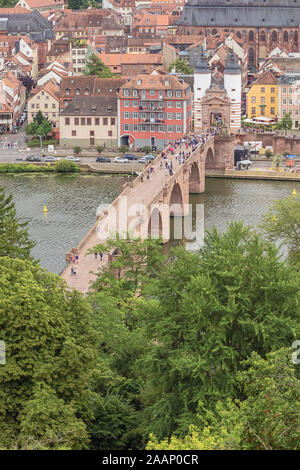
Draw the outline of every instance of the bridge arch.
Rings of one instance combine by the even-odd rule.
[[[191,165],[190,169],[189,178],[189,193],[199,193],[201,190],[200,184],[201,182],[199,167],[198,163],[196,161]]]
[[[162,238],[163,236],[163,229],[162,216],[160,210],[156,207],[154,207],[151,212],[148,222],[148,238],[153,239]]]
[[[215,164],[214,153],[211,147],[209,147],[206,153],[205,164],[205,168],[210,169],[215,168]]]
[[[176,181],[171,192],[169,201],[170,209],[170,215],[173,216],[183,215],[184,211],[183,208],[184,210],[183,203],[184,205],[183,197],[183,193],[180,184]]]

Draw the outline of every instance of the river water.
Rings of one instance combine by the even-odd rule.
[[[18,216],[29,222],[29,231],[31,238],[37,242],[32,254],[40,260],[42,266],[53,272],[58,273],[65,267],[64,257],[69,248],[77,245],[95,221],[97,208],[100,204],[112,202],[117,195],[121,192],[122,186],[127,180],[127,176],[89,175],[26,175],[0,176],[0,183],[8,192],[13,194]],[[204,214],[205,228],[209,229],[214,225],[220,229],[224,229],[231,220],[243,220],[248,223],[257,226],[273,200],[290,196],[294,188],[300,193],[300,183],[272,181],[228,180],[222,179],[206,178],[206,192],[199,195],[191,195],[190,203],[204,204]],[[47,205],[48,213],[43,214],[43,205]]]

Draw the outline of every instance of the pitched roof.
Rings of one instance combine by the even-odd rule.
[[[268,69],[263,75],[259,77],[254,81],[253,81],[251,86],[256,85],[276,85],[277,83],[277,79]]]
[[[125,84],[120,88],[125,89],[131,88],[137,89],[139,88],[156,90],[160,89],[181,90],[185,90],[190,86],[186,83],[184,83],[177,78],[177,76],[169,75],[151,75],[138,75],[133,78],[128,78]],[[141,85],[138,85],[137,81],[141,81]],[[168,82],[168,84],[165,83]]]
[[[98,97],[90,96],[86,96],[84,97],[76,97],[69,103],[67,107],[60,112],[61,116],[117,116],[117,97],[97,96]]]

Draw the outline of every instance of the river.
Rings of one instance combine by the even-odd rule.
[[[69,248],[77,245],[95,221],[97,208],[100,204],[112,202],[122,189],[122,185],[127,181],[127,176],[88,175],[26,175],[0,176],[0,185],[13,195],[18,217],[29,222],[29,234],[36,244],[32,254],[40,260],[42,266],[52,272],[59,273],[65,265],[64,258]],[[206,178],[206,192],[199,195],[191,195],[190,202],[194,204],[204,204],[205,228],[209,230],[213,225],[222,230],[231,220],[243,220],[248,223],[257,226],[273,200],[290,196],[294,188],[300,193],[300,183],[273,181],[231,180]],[[46,204],[49,213],[44,214],[43,209]]]

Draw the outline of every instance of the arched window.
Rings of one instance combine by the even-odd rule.
[[[241,34],[239,30],[237,33],[236,33],[239,38],[241,38]]]
[[[254,50],[255,49],[251,48],[249,50],[249,63],[253,64],[254,62]]]
[[[77,88],[76,91],[76,95],[80,95],[80,88]]]
[[[249,34],[249,41],[254,41],[254,35],[253,31],[250,31]]]
[[[260,35],[260,39],[261,41],[265,41],[265,31],[262,31]]]
[[[215,29],[212,30],[212,35],[216,35],[217,34],[217,30]]]
[[[272,33],[272,40],[273,42],[277,42],[277,33],[278,32],[274,31]]]
[[[85,95],[89,95],[89,88],[85,88],[85,92],[84,93]]]
[[[294,43],[297,44],[298,42],[298,33],[296,30],[294,33]]]
[[[70,94],[70,90],[68,87],[65,91],[66,96],[69,96]]]
[[[289,32],[285,31],[283,36],[283,40],[286,42],[288,42],[288,33]]]

